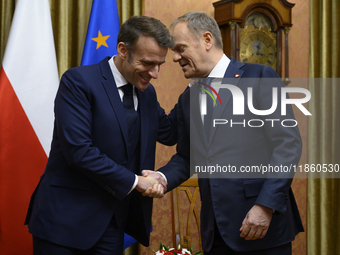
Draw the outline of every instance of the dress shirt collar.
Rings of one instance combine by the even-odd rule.
[[[223,78],[230,63],[230,60],[224,53],[222,57],[220,60],[213,69],[208,76],[208,77],[217,78]],[[189,88],[190,87],[193,85],[189,84]]]
[[[128,82],[126,80],[118,70],[113,60],[117,56],[114,56],[108,60],[114,78],[117,88],[119,88],[127,84]]]
[[[230,60],[224,53],[222,57],[220,60],[210,73],[208,76],[208,77],[217,78],[223,78],[229,65],[230,61]]]
[[[122,101],[123,99],[124,94],[123,91],[122,86],[123,86],[129,83],[126,80],[118,70],[113,60],[115,56],[111,57],[108,62],[110,67],[116,84],[120,98]],[[136,90],[134,85],[133,87],[133,93],[134,105],[136,112],[138,108],[138,98],[136,94]]]

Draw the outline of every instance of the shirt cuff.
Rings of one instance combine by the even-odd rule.
[[[161,172],[157,171],[156,172],[156,173],[160,174],[164,179],[166,183],[167,184],[168,184],[166,176]]]
[[[133,185],[131,189],[128,193],[127,195],[131,193],[132,190],[134,190],[138,183],[138,178],[136,174],[135,176],[135,180]]]

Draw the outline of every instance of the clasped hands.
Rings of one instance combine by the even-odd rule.
[[[142,193],[143,196],[147,196],[155,198],[159,198],[163,197],[167,189],[167,184],[163,177],[158,173],[154,171],[150,170],[143,170],[142,172],[142,176],[138,176],[138,183],[136,187],[136,190]]]

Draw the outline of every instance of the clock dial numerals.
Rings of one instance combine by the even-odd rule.
[[[243,62],[256,63],[268,65],[272,66],[276,71],[276,54],[275,43],[273,39],[267,34],[258,30],[256,30],[247,34],[241,39],[240,48],[240,60]]]

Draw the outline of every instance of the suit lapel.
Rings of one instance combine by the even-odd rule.
[[[141,166],[142,164],[142,160],[144,159],[146,151],[147,142],[146,140],[148,136],[148,114],[147,101],[145,97],[145,92],[143,92],[138,89],[136,89],[136,91],[138,99],[138,104],[140,116],[141,129],[140,136],[140,147],[141,155],[140,153]]]
[[[126,117],[119,93],[110,68],[108,62],[109,57],[104,59],[99,63],[103,78],[102,84],[106,92],[112,107],[117,117],[118,123],[121,129],[124,139],[126,146],[128,143],[128,125]]]
[[[235,60],[234,58],[231,58],[231,61],[225,73],[223,83],[226,83],[237,86],[244,72],[244,71],[240,69],[245,64]],[[223,111],[227,105],[231,97],[231,92],[227,89],[220,89],[220,91],[223,104]]]
[[[200,102],[199,100],[201,91],[197,86],[198,85],[195,85],[190,88],[190,123],[192,123],[195,125],[190,125],[190,134],[192,135],[194,134],[198,136],[197,138],[201,137],[202,138],[198,139],[202,141],[204,146],[207,147],[208,145],[208,140],[205,133],[204,127],[202,122],[202,118]],[[192,130],[195,129],[197,130]]]

